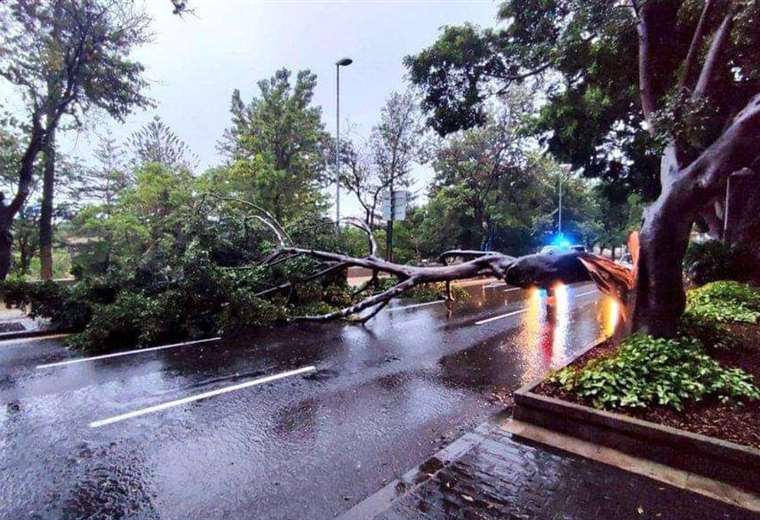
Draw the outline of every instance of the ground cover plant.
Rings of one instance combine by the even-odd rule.
[[[624,339],[617,347],[609,341],[592,350],[569,366],[553,374],[538,388],[539,392],[602,409],[606,409],[671,426],[754,446],[760,448],[760,433],[757,428],[760,418],[760,324],[760,288],[732,281],[717,281],[689,291],[687,308],[676,338],[666,339],[637,334]]]

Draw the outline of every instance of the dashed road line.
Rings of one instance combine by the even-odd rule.
[[[231,392],[267,383],[288,377],[315,371],[317,369],[313,366],[308,366],[302,368],[259,378],[243,383],[233,385],[171,401],[126,413],[100,420],[94,421],[89,424],[89,428],[96,428],[112,424],[133,418],[165,410],[174,407]]]
[[[506,318],[512,316],[527,312],[528,310],[527,308],[496,316],[481,320],[475,322],[475,325],[482,325],[494,321]]]
[[[393,312],[395,311],[409,309],[421,307],[445,303],[445,300],[436,300],[436,301],[421,303],[397,307],[392,307],[387,309],[386,312]]]
[[[37,365],[36,369],[44,369],[98,360],[124,356],[167,349],[194,345],[218,341],[222,337],[215,337],[206,339],[183,342],[159,346],[118,352],[90,357],[73,359],[57,362]]]

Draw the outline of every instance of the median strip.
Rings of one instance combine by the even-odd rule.
[[[180,399],[141,409],[104,419],[91,422],[89,428],[96,428],[123,421],[129,419],[165,410],[174,407],[231,392],[267,383],[288,377],[312,372],[317,369],[313,366],[308,366],[302,368],[256,379],[246,382],[198,394]]]
[[[194,345],[217,341],[222,337],[214,337],[212,338],[204,339],[171,344],[154,347],[124,351],[90,357],[73,359],[52,363],[37,365],[36,369],[43,369],[80,363],[129,355],[167,349]]]

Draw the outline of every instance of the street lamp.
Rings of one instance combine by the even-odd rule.
[[[346,57],[336,62],[336,76],[337,80],[336,85],[336,132],[335,165],[335,179],[336,201],[336,226],[339,231],[340,228],[340,153],[339,149],[340,145],[340,67],[345,67],[351,65],[353,61],[351,58]]]
[[[563,191],[563,172],[565,176],[569,176],[572,166],[571,164],[563,164],[560,168],[559,182],[558,213],[558,234],[561,239],[562,235],[562,213]]]

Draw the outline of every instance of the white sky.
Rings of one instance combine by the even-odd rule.
[[[154,42],[141,49],[135,56],[147,66],[147,78],[151,83],[149,95],[157,101],[157,109],[134,114],[122,125],[106,119],[91,123],[89,132],[78,135],[71,133],[61,140],[64,152],[88,159],[95,141],[94,133],[110,128],[114,136],[121,141],[157,114],[199,155],[201,169],[217,164],[222,160],[216,150],[216,143],[229,123],[229,106],[232,90],[239,88],[245,101],[258,92],[255,84],[283,66],[292,70],[309,69],[318,75],[315,103],[322,106],[324,119],[330,132],[335,133],[335,60],[345,56],[353,58],[354,64],[341,70],[341,119],[342,133],[349,120],[357,137],[365,136],[378,119],[381,106],[391,91],[405,89],[403,57],[417,52],[434,42],[441,26],[470,22],[484,26],[494,25],[498,2],[491,0],[190,0],[196,15],[179,18],[172,14],[169,0],[147,0],[146,5],[153,18]],[[431,177],[428,168],[417,168],[418,190]],[[346,200],[342,206],[349,212],[358,211],[358,203]]]

